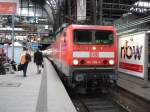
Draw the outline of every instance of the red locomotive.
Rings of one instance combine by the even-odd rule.
[[[59,29],[56,34],[56,41],[51,45],[52,51],[51,57],[54,64],[55,64],[59,71],[61,71],[64,80],[70,85],[74,87],[84,86],[85,87],[95,86],[97,85],[99,86],[107,83],[107,84],[111,82],[115,82],[117,78],[116,70],[117,66],[117,46],[116,31],[114,27],[112,26],[107,26],[85,25],[76,25],[72,24],[74,25],[67,25],[69,26],[59,28]]]

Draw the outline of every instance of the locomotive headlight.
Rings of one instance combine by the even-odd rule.
[[[94,46],[91,48],[94,50],[96,50],[96,47]]]
[[[114,64],[114,60],[109,60],[109,64],[113,65]]]
[[[80,62],[76,59],[74,59],[73,62],[74,65],[76,65]]]

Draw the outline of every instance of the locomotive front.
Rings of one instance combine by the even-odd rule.
[[[88,87],[92,87],[97,86],[99,87],[105,85],[103,84],[108,84],[116,82],[117,76],[116,72],[117,64],[117,50],[116,33],[114,28],[113,27],[105,26],[85,26],[87,27],[82,27],[74,28],[72,31],[72,40],[73,44],[72,57],[72,65],[70,71],[71,71],[72,83],[74,85],[77,87],[81,86]]]

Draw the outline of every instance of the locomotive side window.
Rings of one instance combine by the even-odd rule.
[[[66,42],[66,32],[63,33],[64,38],[64,42]]]
[[[92,31],[88,30],[74,30],[74,42],[77,43],[82,43],[80,44],[88,43],[92,43]]]
[[[113,32],[111,31],[101,31],[103,30],[99,31],[97,30],[95,33],[95,40],[96,44],[109,44],[113,43]]]

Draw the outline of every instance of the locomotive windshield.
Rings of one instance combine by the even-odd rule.
[[[88,30],[75,30],[74,33],[74,42],[77,43],[92,43],[92,31]]]
[[[109,44],[113,43],[113,32],[111,31],[101,31],[103,30],[99,31],[101,30],[95,32],[95,40],[96,44],[100,44],[98,43],[103,44]]]
[[[100,30],[74,30],[74,42],[80,44],[109,44],[113,43],[113,33],[112,31]]]

